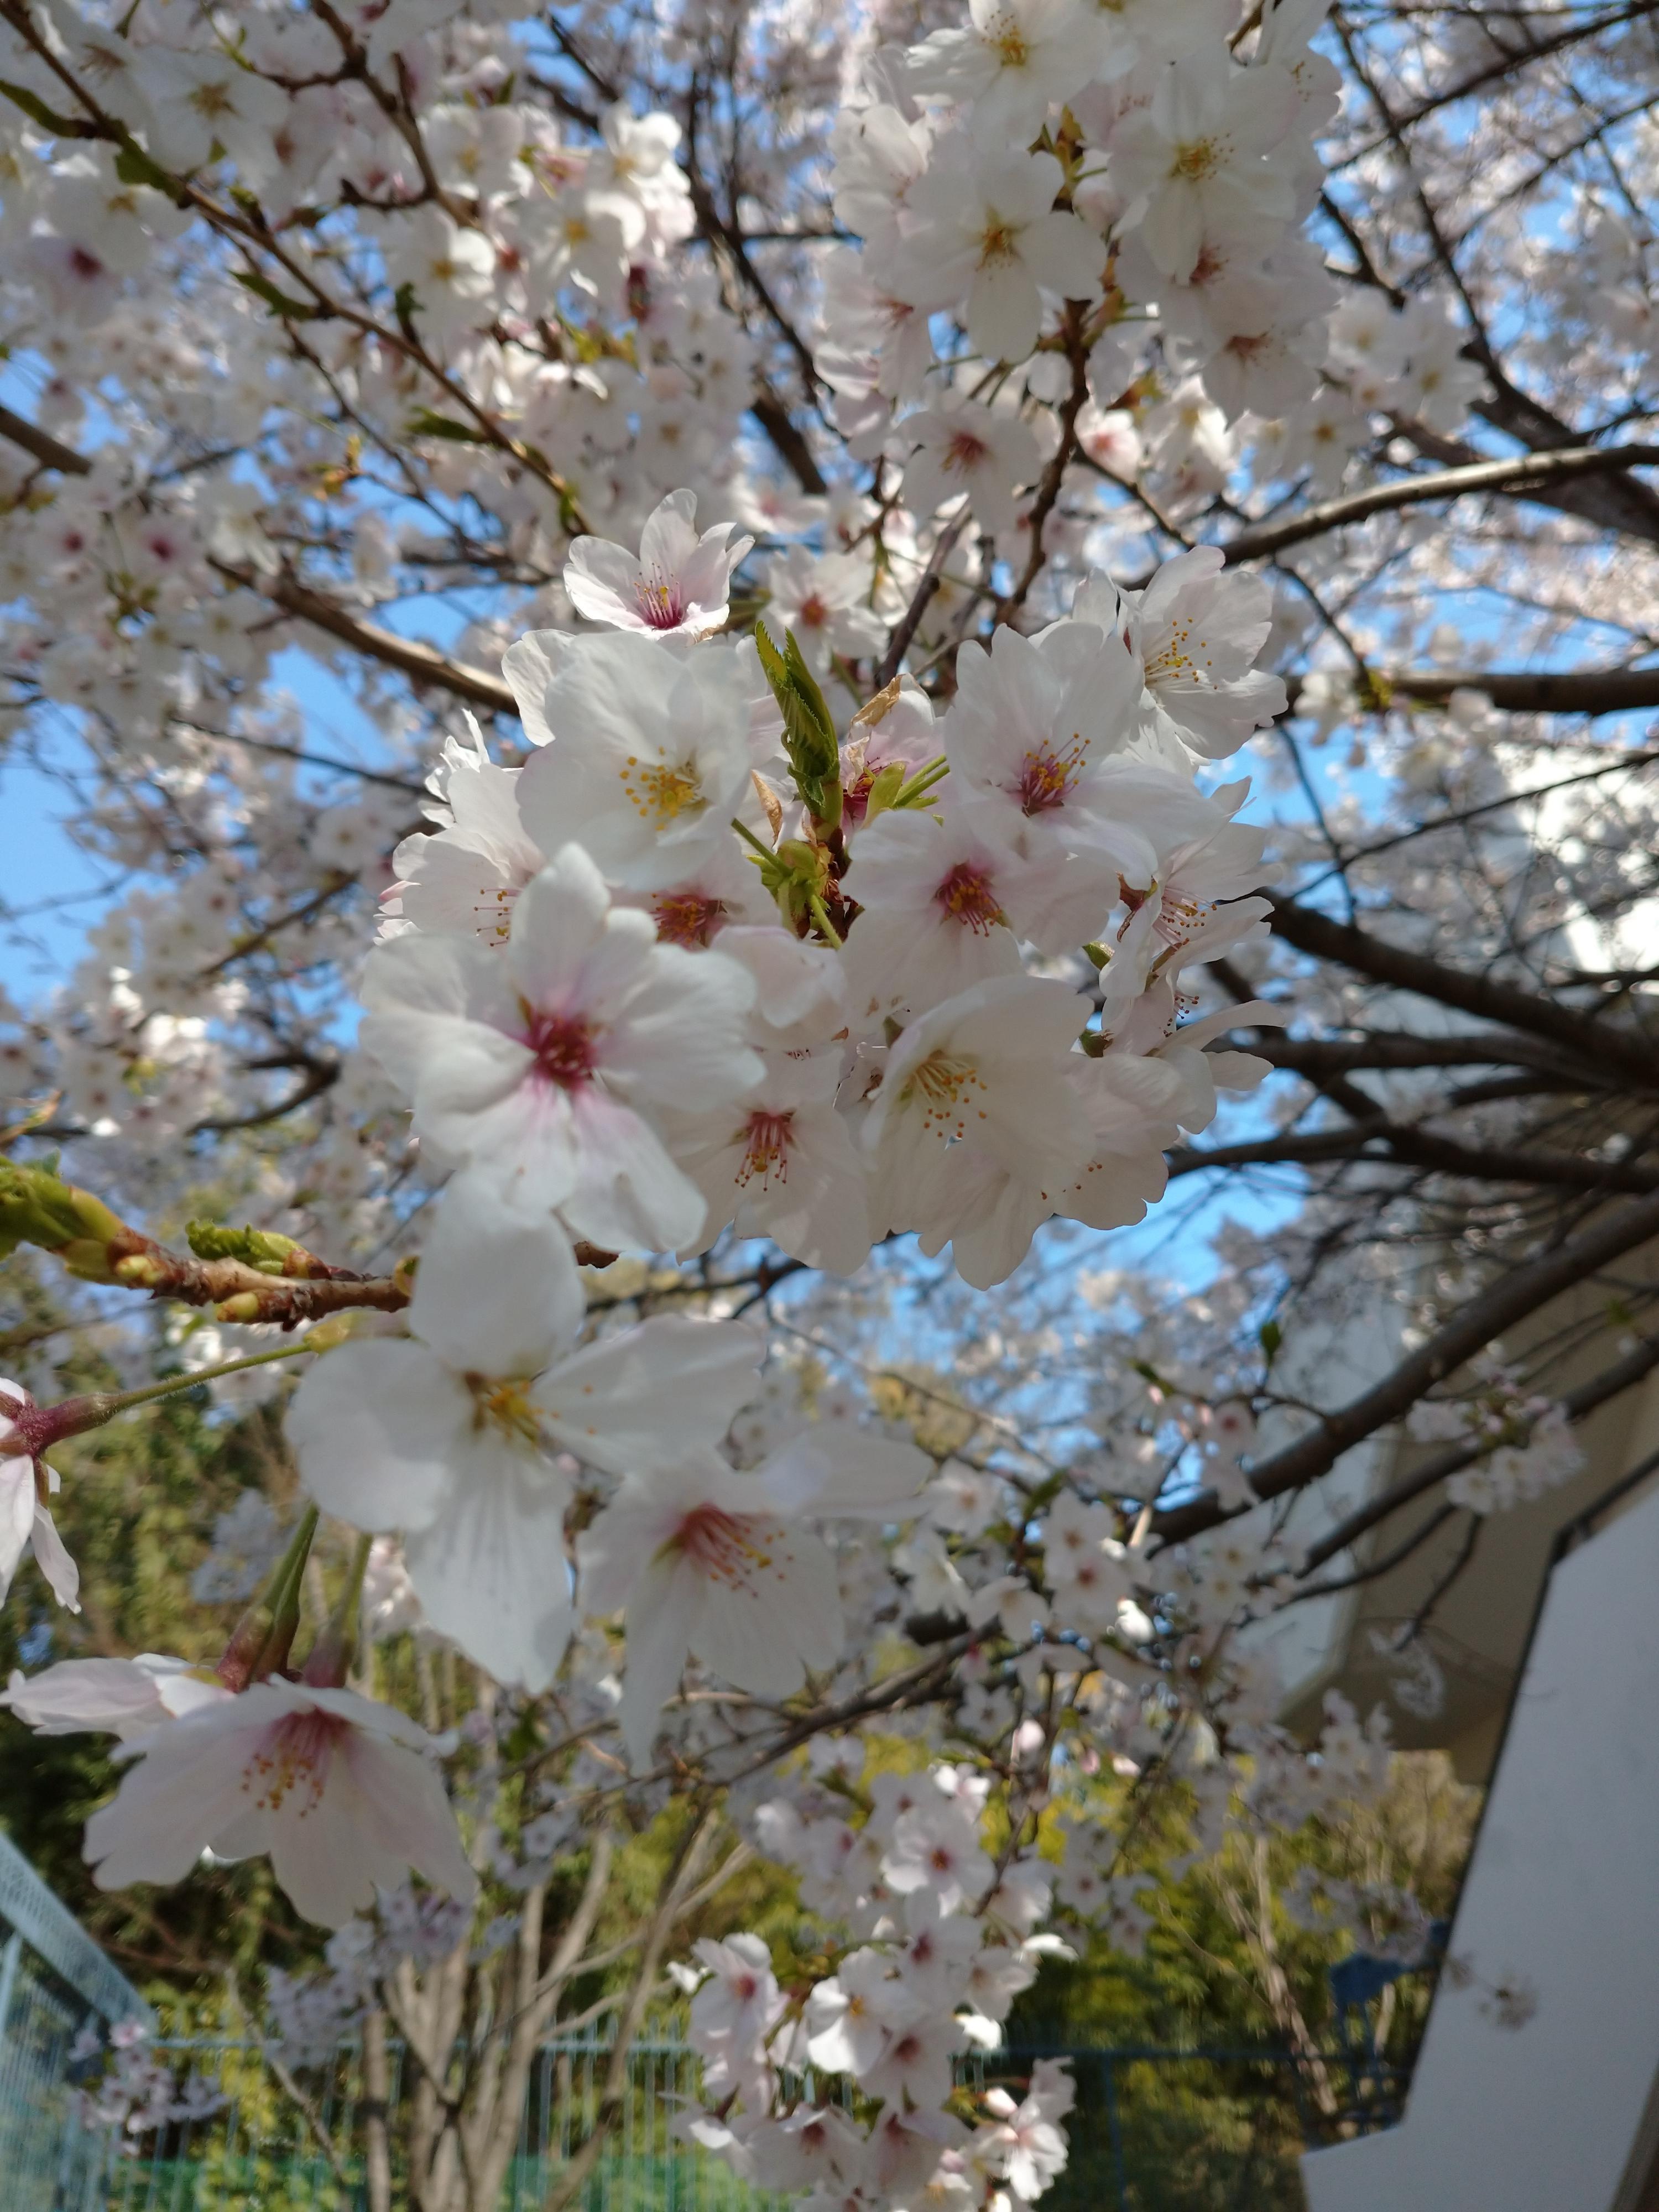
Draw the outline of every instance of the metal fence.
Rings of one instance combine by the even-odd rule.
[[[1353,2071],[1346,2055],[1309,2057],[1257,2048],[1071,2048],[1029,2038],[969,2063],[972,2080],[1018,2084],[1038,2056],[1070,2057],[1078,2087],[1068,2166],[1043,2201],[1047,2212],[1298,2212],[1303,2202],[1297,2162],[1304,2146],[1390,2118],[1388,2088],[1373,2066]],[[200,2041],[156,2045],[181,2072],[200,2075],[225,2100],[208,2119],[170,2124],[123,2142],[42,2121],[41,2139],[15,2171],[35,2178],[0,2195],[8,2212],[362,2212],[366,2203],[356,2122],[362,2090],[360,2052],[349,2045],[300,2079],[313,2116],[307,2118],[252,2044]],[[621,2123],[582,2192],[582,2212],[781,2212],[790,2199],[763,2195],[675,2132],[674,2121],[696,2093],[696,2057],[671,2027],[635,2045]],[[534,2212],[594,2118],[610,2050],[602,2028],[549,2044],[538,2057],[501,2212]],[[394,2116],[411,2082],[393,2045],[391,2105]],[[399,2177],[393,2203],[409,2201]]]
[[[0,2204],[25,2212],[52,2205],[76,2180],[88,2153],[71,2122],[69,2075],[72,2046],[83,2027],[106,2027],[129,2018],[154,2025],[149,2009],[5,1836],[0,1832]]]

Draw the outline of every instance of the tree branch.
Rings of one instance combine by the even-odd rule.
[[[1462,972],[1428,956],[1389,943],[1354,925],[1341,923],[1287,898],[1270,895],[1273,909],[1271,924],[1274,935],[1313,957],[1335,962],[1374,980],[1484,1019],[1531,1033],[1605,1068],[1615,1068],[1649,1091],[1659,1088],[1659,1045],[1629,1030],[1620,1029],[1516,984],[1486,975]]]
[[[1551,489],[1566,479],[1659,464],[1659,447],[1633,444],[1612,447],[1580,447],[1445,469],[1432,476],[1408,477],[1376,485],[1309,507],[1279,522],[1247,529],[1222,547],[1226,564],[1273,556],[1286,548],[1377,514],[1428,501],[1492,491],[1524,498],[1535,489]]]
[[[1309,1574],[1347,1548],[1370,1528],[1480,1456],[1482,1446],[1450,1445],[1425,1460],[1419,1466],[1345,1518],[1306,1551],[1300,1572]],[[1565,1394],[1559,1402],[1569,1421],[1576,1424],[1605,1403],[1646,1378],[1659,1364],[1659,1340],[1644,1340],[1599,1376]]]
[[[1252,1504],[1304,1488],[1329,1471],[1346,1452],[1401,1417],[1429,1390],[1504,1331],[1613,1261],[1659,1237],[1659,1192],[1608,1213],[1545,1255],[1512,1267],[1376,1383],[1337,1412],[1321,1415],[1311,1431],[1251,1468]],[[1164,1543],[1187,1539],[1250,1509],[1250,1505],[1228,1510],[1212,1497],[1154,1515],[1153,1531]]]

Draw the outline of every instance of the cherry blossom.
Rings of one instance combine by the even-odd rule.
[[[670,493],[649,515],[641,532],[638,559],[609,541],[584,536],[573,540],[565,570],[565,587],[576,610],[594,622],[662,635],[696,635],[719,629],[726,620],[732,574],[755,542],[750,536],[733,537],[732,522],[696,533],[696,495],[684,489]]]
[[[839,1655],[844,1626],[831,1556],[800,1517],[882,1514],[920,1488],[927,1464],[915,1448],[854,1433],[802,1439],[752,1473],[737,1474],[713,1456],[631,1476],[579,1541],[580,1603],[591,1614],[628,1609],[628,1664],[622,1718],[632,1759],[642,1765],[689,1652],[738,1686],[776,1698],[799,1687],[806,1669],[829,1667]]]
[[[1030,354],[1039,333],[1043,289],[1055,298],[1087,297],[1097,284],[1103,256],[1101,241],[1078,216],[1054,206],[1063,179],[1059,162],[1050,155],[988,155],[964,139],[946,142],[908,198],[895,282],[901,294],[922,307],[963,307],[965,325],[975,349],[990,360],[1023,361]]]
[[[364,1043],[412,1097],[415,1132],[445,1161],[482,1161],[486,1175],[532,1210],[560,1208],[576,1233],[650,1250],[687,1243],[701,1229],[705,1204],[671,1158],[640,1106],[710,1106],[740,1094],[757,1079],[761,1063],[740,1043],[741,1021],[755,994],[748,972],[715,953],[698,956],[659,943],[647,915],[613,906],[598,870],[580,846],[566,846],[519,896],[509,945],[498,956],[461,937],[419,934],[395,939],[376,948],[364,981]]]
[[[15,1433],[9,1419],[0,1429],[0,1600],[7,1594],[25,1551],[30,1552],[59,1605],[78,1612],[79,1572],[59,1537],[45,1499],[58,1485],[58,1474],[31,1450],[8,1449],[8,1442]],[[0,1410],[9,1405],[20,1409],[33,1401],[21,1384],[0,1378]]]
[[[373,1900],[375,1884],[394,1888],[410,1867],[464,1902],[477,1890],[441,1783],[426,1758],[427,1733],[393,1710],[347,1691],[271,1679],[226,1700],[206,1703],[130,1741],[118,1756],[131,1762],[114,1798],[88,1821],[85,1852],[99,1887],[117,1889],[135,1881],[179,1882],[207,1848],[228,1859],[269,1853],[276,1878],[304,1917],[334,1928]]]

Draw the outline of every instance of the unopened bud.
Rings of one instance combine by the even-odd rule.
[[[235,1294],[217,1304],[215,1309],[216,1318],[222,1322],[247,1323],[258,1322],[261,1316],[261,1301],[258,1292],[246,1291]]]
[[[73,1272],[92,1280],[111,1281],[109,1248],[130,1237],[125,1224],[101,1201],[60,1177],[47,1166],[24,1167],[0,1158],[0,1259],[25,1243],[59,1255]]]
[[[293,1272],[288,1262],[295,1253],[309,1258],[297,1241],[276,1232],[246,1228],[236,1229],[200,1220],[188,1223],[185,1235],[192,1253],[204,1261],[233,1260],[265,1273],[278,1277]]]
[[[334,1315],[317,1323],[307,1332],[303,1343],[307,1350],[321,1353],[334,1349],[356,1334],[365,1317],[362,1310],[351,1310]]]
[[[237,1623],[216,1671],[227,1687],[239,1692],[286,1665],[300,1617],[299,1591],[319,1518],[318,1508],[308,1505],[284,1553],[264,1589]]]
[[[118,1260],[111,1271],[115,1280],[129,1287],[154,1289],[160,1286],[166,1278],[166,1271],[152,1255],[134,1252]]]

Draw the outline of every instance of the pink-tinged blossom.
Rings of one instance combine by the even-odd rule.
[[[138,1881],[178,1883],[189,1874],[205,1849],[229,1860],[269,1853],[275,1877],[303,1917],[335,1928],[374,1903],[376,1888],[396,1890],[411,1869],[465,1903],[477,1890],[424,1730],[398,1712],[343,1689],[316,1688],[273,1677],[229,1699],[208,1704],[139,1737],[118,1755],[133,1761],[114,1799],[93,1814],[84,1847],[100,1888],[120,1888]]]
[[[574,539],[563,573],[567,592],[579,613],[595,622],[627,630],[643,630],[660,636],[696,635],[721,628],[727,616],[731,575],[754,544],[751,536],[731,537],[736,525],[727,521],[698,534],[696,528],[696,495],[681,489],[664,497],[643,526],[637,559],[621,545],[592,536]]]
[[[780,639],[786,629],[793,633],[808,664],[821,678],[828,672],[832,653],[855,659],[879,651],[887,638],[887,622],[867,604],[872,587],[869,562],[860,556],[840,552],[817,556],[799,544],[773,556],[767,568],[766,581],[771,601],[766,617],[769,631]]]
[[[975,1820],[962,1808],[943,1802],[919,1807],[900,1817],[883,1856],[884,1875],[889,1887],[903,1898],[925,1888],[933,1893],[943,1913],[953,1913],[966,1906],[975,1906],[996,1881],[995,1864],[982,1848]]]
[[[702,1938],[693,1945],[693,1956],[708,1972],[690,2003],[690,2024],[693,2039],[700,2046],[716,2037],[745,2048],[764,2039],[783,2007],[765,1939],[751,1933],[738,1933],[722,1941]]]
[[[792,1440],[755,1472],[737,1473],[710,1452],[682,1465],[634,1471],[579,1541],[580,1602],[588,1614],[606,1615],[626,1607],[627,1665],[621,1719],[635,1767],[643,1765],[689,1653],[733,1685],[766,1697],[786,1697],[801,1686],[807,1668],[827,1668],[840,1656],[845,1631],[834,1560],[820,1538],[801,1524],[803,1518],[881,1517],[921,1487],[930,1464],[915,1447],[821,1422]]]
[[[1004,626],[994,633],[990,651],[969,641],[958,655],[958,693],[940,727],[954,790],[1019,854],[1036,865],[1051,909],[1040,927],[1035,919],[1024,930],[1046,951],[1056,952],[1099,933],[1121,878],[1141,885],[1154,879],[1158,851],[1179,837],[1199,836],[1216,820],[1213,807],[1194,788],[1191,776],[1130,755],[1142,719],[1143,671],[1120,636],[1090,620],[1054,623],[1034,640]],[[1093,878],[1104,884],[1091,921],[1079,909],[1067,860],[1094,864]]]
[[[902,1011],[924,1012],[991,977],[1015,975],[1021,968],[1013,917],[1024,901],[1035,909],[1045,890],[1027,863],[993,836],[977,835],[961,813],[908,809],[884,814],[860,832],[845,881],[849,893],[863,908],[852,929],[844,956],[850,1005],[857,1035],[878,1029],[884,1016]]]
[[[994,532],[1013,528],[1019,514],[1019,488],[1034,483],[1040,466],[1040,451],[1036,434],[1019,416],[966,401],[917,411],[903,418],[903,434],[916,442],[904,471],[902,492],[906,504],[921,520],[930,517],[948,502],[965,494],[974,517],[982,527]]]
[[[0,1378],[0,1601],[5,1597],[25,1552],[30,1553],[59,1605],[78,1613],[79,1572],[59,1535],[45,1500],[59,1484],[56,1472],[27,1449],[18,1449],[7,1407],[21,1410],[33,1402],[21,1384]]]
[[[853,1274],[870,1255],[871,1241],[864,1168],[845,1119],[834,1103],[841,1079],[841,1052],[834,1047],[817,1054],[764,1054],[765,1073],[759,1085],[735,1105],[667,1124],[675,1157],[703,1194],[709,1207],[700,1245],[706,1249],[726,1228],[734,1225],[738,1237],[768,1237],[789,1255],[839,1275]]]
[[[760,1078],[762,1063],[743,1042],[743,1024],[756,989],[748,971],[720,956],[661,945],[647,914],[615,908],[599,872],[582,848],[567,845],[519,896],[510,943],[499,953],[459,935],[401,936],[375,948],[364,980],[362,1042],[411,1098],[414,1130],[440,1164],[473,1162],[510,1201],[535,1212],[559,1209],[574,1233],[613,1249],[672,1249],[690,1243],[702,1230],[705,1201],[665,1152],[652,1117],[665,1106],[705,1109],[738,1097]]]

